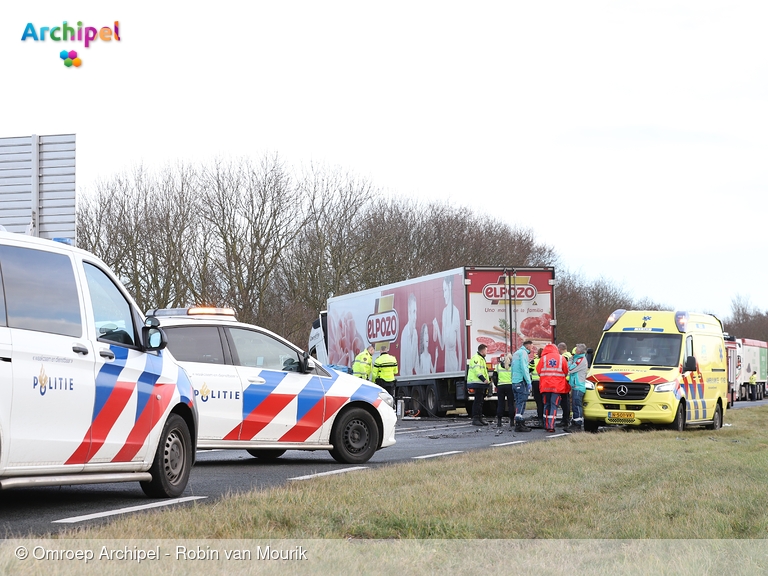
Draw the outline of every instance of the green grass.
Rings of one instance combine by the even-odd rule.
[[[691,429],[682,434],[668,430],[644,431],[611,430],[600,434],[581,434],[426,461],[418,461],[296,483],[277,488],[236,495],[212,503],[191,505],[182,509],[136,514],[103,526],[68,532],[62,538],[357,539],[594,539],[721,539],[764,538],[768,532],[768,514],[765,503],[768,486],[768,406],[728,411],[725,422],[732,425],[717,431]]]

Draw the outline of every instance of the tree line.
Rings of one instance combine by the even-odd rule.
[[[463,266],[554,266],[556,270],[557,338],[573,346],[579,341],[595,347],[607,316],[617,308],[663,309],[649,300],[638,301],[608,279],[589,280],[564,268],[554,248],[538,241],[531,229],[508,225],[492,215],[444,203],[391,196],[365,179],[339,169],[311,165],[299,171],[290,170],[276,153],[257,159],[216,160],[196,166],[178,162],[153,173],[141,166],[96,183],[79,201],[77,215],[77,245],[96,254],[112,268],[143,309],[197,305],[234,307],[238,320],[262,326],[304,346],[311,323],[324,308],[329,297]],[[751,312],[747,311],[737,325],[747,327]]]

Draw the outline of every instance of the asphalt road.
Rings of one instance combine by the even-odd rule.
[[[463,452],[487,449],[517,443],[559,438],[566,434],[548,434],[541,429],[526,433],[513,433],[507,424],[501,430],[493,426],[473,427],[466,415],[439,419],[404,419],[399,422],[396,429],[397,444],[379,451],[364,465],[339,464],[325,451],[290,451],[274,462],[263,462],[240,450],[199,451],[187,488],[182,498],[173,500],[151,499],[146,497],[137,483],[124,483],[80,486],[25,488],[0,492],[0,505],[2,512],[0,527],[4,538],[31,536],[39,537],[72,528],[106,523],[123,514],[138,513],[149,508],[183,506],[192,501],[211,502],[228,494],[268,488],[291,482],[306,481],[317,475],[353,473],[358,469],[379,467],[406,461],[448,457]]]
[[[334,461],[327,451],[290,451],[274,462],[263,462],[240,450],[200,451],[187,488],[182,498],[173,500],[151,499],[146,497],[137,483],[125,483],[81,486],[28,488],[0,492],[0,529],[4,538],[30,536],[39,537],[73,528],[106,523],[123,514],[140,513],[144,510],[188,505],[190,501],[212,502],[229,494],[270,488],[292,482],[302,482],[318,475],[352,473],[363,468],[375,468],[401,462],[434,458],[446,458],[458,453],[488,449],[535,441],[554,441],[565,436],[561,431],[550,435],[540,428],[528,433],[514,433],[506,423],[504,428],[472,426],[465,415],[437,419],[404,419],[397,423],[396,445],[377,452],[370,461],[360,466],[340,464]],[[737,402],[732,410],[768,404],[768,399],[754,402]]]

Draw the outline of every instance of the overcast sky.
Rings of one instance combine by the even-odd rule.
[[[225,1],[205,4],[171,1],[5,2],[0,9],[0,48],[4,57],[0,95],[0,137],[76,133],[78,191],[142,162],[147,166],[276,152],[291,165],[319,163],[353,172],[394,195],[445,201],[533,229],[538,239],[555,247],[565,266],[590,278],[605,277],[625,286],[631,294],[678,308],[729,316],[732,297],[740,295],[762,310],[768,310],[768,274],[765,221],[768,186],[768,3],[761,1],[481,1]],[[86,49],[82,42],[20,41],[27,25],[55,27],[65,22],[100,28],[119,22],[120,42],[95,40]],[[81,67],[66,68],[58,55],[62,49],[77,50]]]

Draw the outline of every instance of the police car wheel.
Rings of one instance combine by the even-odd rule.
[[[265,449],[248,449],[247,452],[252,456],[261,460],[266,461],[272,461],[277,459],[284,454],[287,450]]]
[[[335,421],[331,437],[331,442],[334,447],[330,452],[331,456],[338,462],[343,463],[358,464],[367,462],[378,448],[380,432],[375,420],[371,414],[362,408],[352,408],[339,415]]]
[[[186,487],[192,464],[192,443],[190,434],[185,420],[177,414],[171,414],[168,418],[163,429],[152,466],[149,471],[153,477],[151,481],[141,483],[142,489],[147,496],[154,497],[176,497],[182,494]]]

